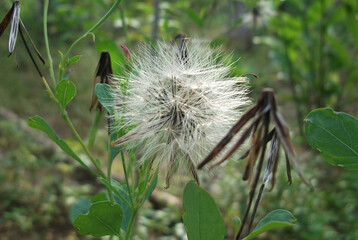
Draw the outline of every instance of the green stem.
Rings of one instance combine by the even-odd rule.
[[[62,107],[60,103],[57,99],[53,92],[49,86],[45,78],[43,77],[41,78],[46,89],[49,94],[50,98],[57,104],[60,109],[62,117],[70,128],[75,137],[82,147],[88,157],[95,167],[99,173],[100,176],[105,178],[105,175],[98,164],[92,156],[91,154],[84,144],[80,136],[74,127],[71,121],[70,120],[66,110]]]
[[[96,110],[96,113],[94,118],[92,124],[89,137],[88,144],[87,143],[88,149],[92,149],[93,146],[95,142],[97,132],[99,127],[100,121],[102,117],[103,114],[102,111],[100,111]]]
[[[111,170],[112,166],[111,151],[111,136],[109,133],[108,138],[108,156],[107,162],[108,160],[107,173],[107,177],[109,185],[111,186]],[[113,195],[112,190],[111,188],[107,188],[109,197],[111,202],[114,203],[114,199]]]
[[[125,240],[129,240],[132,235],[133,235],[134,230],[134,224],[138,211],[143,204],[145,200],[145,197],[149,191],[150,188],[153,183],[155,178],[158,173],[159,168],[158,167],[147,184],[145,191],[143,193],[142,197],[138,202],[138,203],[133,209],[133,210],[127,230],[125,237]],[[149,171],[148,176],[150,173]]]
[[[73,125],[70,119],[69,118],[67,111],[61,107],[61,115],[71,130],[71,131],[77,140],[80,144],[82,148],[88,157],[99,173],[101,177],[106,178],[105,174],[104,173],[101,169],[101,168],[97,162],[93,157],[85,145],[82,139]]]
[[[127,44],[128,48],[130,43],[129,40],[128,35],[127,26],[125,18],[124,7],[119,7],[121,20],[122,22],[123,32],[123,36],[124,34]]]
[[[62,60],[61,60],[59,72],[59,78],[61,81],[63,74],[63,73],[65,70],[65,62],[67,59],[69,55],[72,50],[78,43],[89,35],[105,21],[112,13],[119,4],[122,1],[120,0],[116,0],[116,1],[104,16],[94,25],[84,34],[75,41],[74,41],[65,54]]]
[[[133,231],[134,224],[136,217],[136,216],[138,212],[138,208],[135,208],[132,213],[129,224],[128,225],[127,231],[125,236],[125,240],[129,240],[131,235],[132,235]]]
[[[48,57],[50,74],[53,86],[54,87],[56,87],[57,82],[56,81],[53,64],[53,62],[50,50],[48,36],[48,29],[47,24],[48,20],[48,14],[49,0],[45,0],[44,7],[43,25],[44,31],[44,37],[46,49],[47,55]]]
[[[145,197],[149,191],[150,188],[154,181],[154,180],[156,177],[158,173],[159,169],[159,167],[158,167],[153,174],[149,182],[148,182],[145,190],[140,201],[139,202],[140,205],[138,206],[142,206],[144,203],[146,199]],[[150,172],[147,174],[150,175]]]
[[[133,207],[135,205],[133,199],[132,193],[128,180],[128,176],[125,162],[123,150],[121,148],[121,157],[123,169],[125,176],[125,180],[129,195],[130,200],[132,204]]]

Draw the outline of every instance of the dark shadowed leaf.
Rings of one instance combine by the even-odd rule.
[[[91,203],[90,199],[86,198],[80,198],[75,201],[75,202],[72,206],[70,210],[70,219],[72,223],[74,222],[77,217],[81,214],[85,214],[89,211],[91,204]]]
[[[110,113],[112,116],[113,112],[113,106],[115,102],[115,95],[113,90],[111,86],[107,84],[102,84],[98,83],[95,87],[95,93],[97,97],[99,102],[101,103],[103,107],[105,107],[109,114]]]

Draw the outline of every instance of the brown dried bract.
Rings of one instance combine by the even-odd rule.
[[[258,184],[263,167],[267,145],[271,140],[271,145],[269,151],[263,178],[259,193],[252,213],[250,222],[247,228],[247,234],[250,232],[253,221],[265,184],[271,179],[272,186],[270,190],[274,187],[276,174],[279,158],[279,148],[282,146],[286,156],[286,165],[288,181],[292,183],[290,168],[290,163],[292,163],[295,169],[304,183],[311,186],[304,176],[298,164],[295,156],[292,142],[287,125],[280,113],[277,110],[277,105],[275,95],[273,89],[267,88],[262,90],[257,103],[246,112],[230,130],[227,134],[198,166],[198,170],[202,168],[220,154],[237,133],[238,134],[247,124],[249,126],[242,131],[241,136],[221,158],[210,167],[212,168],[224,162],[249,138],[251,139],[251,147],[249,151],[244,154],[243,158],[247,158],[247,160],[243,175],[243,180],[248,180],[251,187],[248,205],[242,223],[241,227],[235,239],[240,239],[240,237],[253,201],[256,188]],[[269,131],[271,121],[274,127]],[[256,173],[254,176],[254,168],[257,164]]]

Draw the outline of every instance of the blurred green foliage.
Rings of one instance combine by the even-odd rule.
[[[302,134],[304,116],[311,110],[317,107],[329,106],[358,116],[358,94],[356,83],[358,76],[358,2],[349,0],[271,0],[239,1],[200,0],[196,1],[180,0],[173,1],[161,0],[159,9],[155,9],[152,0],[137,1],[122,1],[120,8],[95,33],[95,43],[90,36],[74,49],[73,55],[82,55],[81,59],[72,65],[66,76],[76,84],[77,96],[69,105],[68,111],[81,135],[86,137],[94,114],[88,111],[92,92],[92,81],[100,51],[104,48],[118,49],[114,68],[124,59],[119,45],[126,44],[134,53],[139,42],[150,41],[152,35],[154,12],[159,11],[159,25],[158,38],[169,42],[178,32],[210,41],[215,46],[222,45],[224,50],[232,54],[233,74],[238,75],[254,73],[260,77],[251,79],[252,97],[256,97],[263,86],[273,87],[278,94],[278,101],[294,137],[297,155],[306,175],[315,184],[315,191],[309,191],[296,176],[291,187],[287,185],[283,168],[273,192],[266,192],[257,213],[258,220],[274,209],[283,208],[290,210],[298,220],[295,227],[270,231],[258,239],[358,239],[358,203],[358,189],[356,173],[342,170],[328,165],[307,146]],[[71,225],[68,212],[75,197],[86,197],[101,190],[86,184],[79,187],[78,180],[71,172],[75,169],[73,160],[68,161],[63,154],[47,150],[19,127],[18,123],[0,118],[0,239],[18,239],[26,234],[31,239],[68,239],[80,239]],[[70,137],[54,106],[49,99],[19,40],[13,57],[7,58],[7,31],[0,40],[0,87],[0,106],[11,110],[24,119],[36,114],[44,116],[64,139]],[[51,50],[56,67],[59,62],[58,50],[64,51],[73,41],[103,15],[113,2],[108,0],[73,1],[67,0],[51,0],[49,12],[49,30]],[[247,184],[240,179],[244,164],[233,160],[213,177],[206,179],[203,187],[210,191],[217,202],[225,220],[228,236],[233,236],[232,216],[242,216],[246,205],[248,191]],[[159,210],[154,209],[147,203],[138,222],[138,239],[184,239],[180,210],[170,205]],[[43,1],[22,1],[21,17],[41,53],[44,53],[42,22]],[[0,17],[4,16],[13,1],[0,1]],[[98,140],[94,150],[100,157],[105,151],[105,144]],[[179,187],[173,194],[181,196],[183,189]],[[48,77],[47,66],[42,69]],[[105,128],[101,136],[105,138]]]

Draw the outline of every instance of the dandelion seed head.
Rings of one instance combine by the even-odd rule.
[[[154,48],[149,45],[143,45],[138,55],[133,54],[132,70],[126,77],[117,77],[114,82],[117,87],[117,96],[118,102],[115,107],[122,114],[124,125],[116,127],[120,128],[131,127],[130,131],[115,142],[118,146],[125,143],[134,144],[141,144],[143,148],[142,161],[151,161],[154,167],[164,168],[166,174],[167,186],[174,171],[183,170],[190,172],[197,181],[196,165],[220,140],[231,126],[240,116],[242,106],[248,104],[246,78],[240,77],[231,77],[230,70],[231,66],[224,63],[219,49],[211,49],[209,45],[197,40],[188,40],[186,46],[187,59],[181,58],[182,50],[177,45],[161,42]],[[128,82],[127,93],[123,95],[123,90],[120,86],[120,82]]]

